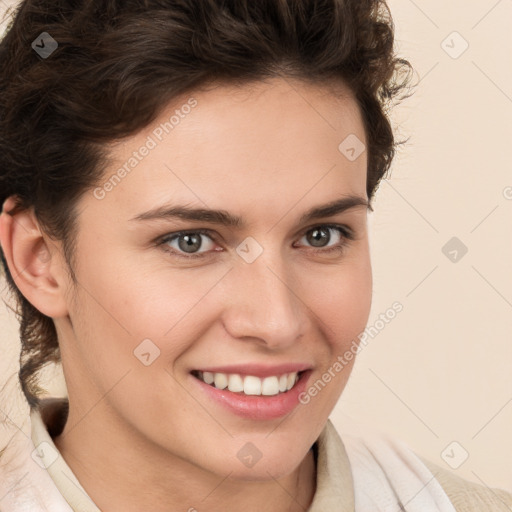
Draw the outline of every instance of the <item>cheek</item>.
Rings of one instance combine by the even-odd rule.
[[[166,361],[172,365],[174,360],[190,348],[194,341],[198,340],[218,317],[220,313],[218,291],[215,286],[226,273],[226,268],[219,266],[213,266],[202,269],[196,268],[192,269],[170,270],[163,272],[154,272],[131,280],[137,291],[132,293],[132,299],[127,299],[131,291],[126,287],[119,295],[119,299],[123,304],[121,315],[131,331],[139,339],[150,338],[159,346]]]
[[[321,293],[315,293],[315,312],[326,326],[325,333],[330,342],[331,346],[338,354],[344,351],[346,346],[362,332],[366,326],[371,308],[372,296],[372,275],[370,262],[368,254],[359,254],[358,256],[341,264],[336,271],[331,271],[329,275],[322,279],[317,279],[316,288],[321,287]]]
[[[325,418],[327,418],[335,406],[348,381],[357,356],[358,337],[366,327],[371,307],[372,295],[372,276],[369,255],[361,254],[340,266],[337,272],[331,272],[330,279],[325,279],[318,283],[322,289],[321,295],[317,294],[314,311],[324,326],[323,332],[327,350],[323,352],[318,370],[309,384],[302,399],[309,417],[314,417],[319,426]]]
[[[103,259],[99,271],[89,268],[79,278],[84,280],[90,293],[82,298],[90,304],[88,315],[98,316],[97,321],[102,323],[101,328],[110,331],[118,331],[122,338],[130,337],[134,343],[145,338],[161,339],[170,335],[180,328],[181,320],[193,311],[195,315],[201,312],[200,300],[208,291],[218,278],[219,271],[199,276],[197,272],[188,272],[184,270],[161,272],[151,269],[139,270],[137,265],[126,261],[124,270],[122,262],[114,267]]]

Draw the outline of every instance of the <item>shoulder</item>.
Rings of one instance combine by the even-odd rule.
[[[415,452],[410,446],[392,434],[365,425],[357,424],[357,431],[351,426],[344,426],[340,432],[350,463],[354,484],[355,500],[368,505],[366,509],[371,510],[374,503],[397,503],[403,507],[398,510],[410,510],[464,512],[512,512],[512,493],[503,489],[490,487],[484,483],[480,484],[462,478],[451,471],[434,463]]]
[[[451,471],[443,468],[419,455],[416,455],[430,471],[434,477],[440,484],[454,506],[457,512],[512,512],[512,493],[506,491],[498,488],[493,488],[463,479]]]

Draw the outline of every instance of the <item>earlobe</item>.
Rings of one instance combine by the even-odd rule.
[[[43,314],[53,318],[57,318],[68,314],[67,304],[64,299],[66,282],[59,278],[60,274],[56,274],[60,262],[55,260],[59,257],[56,248],[48,245],[47,238],[43,236],[33,210],[24,210],[12,215],[8,213],[16,205],[11,196],[4,203],[2,212],[0,216],[0,243],[12,277],[19,290],[30,303]]]

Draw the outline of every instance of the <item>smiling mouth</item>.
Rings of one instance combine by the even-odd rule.
[[[216,372],[211,372],[194,370],[190,373],[200,381],[213,387],[220,390],[225,390],[242,395],[261,396],[273,396],[285,393],[291,390],[299,380],[304,371],[296,372],[291,372],[283,374],[261,378],[251,375],[231,374]]]

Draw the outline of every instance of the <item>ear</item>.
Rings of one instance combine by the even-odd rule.
[[[54,318],[66,316],[68,312],[65,296],[68,280],[63,265],[63,259],[55,244],[51,244],[42,232],[32,209],[21,211],[12,215],[8,213],[16,204],[12,195],[4,202],[2,211],[0,215],[0,243],[12,277],[16,285],[25,298],[37,309],[46,316]]]

